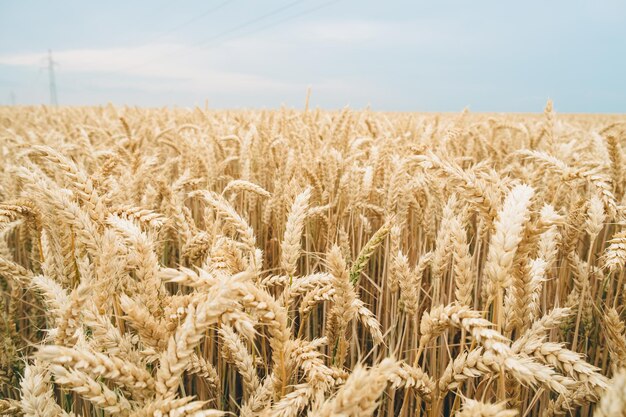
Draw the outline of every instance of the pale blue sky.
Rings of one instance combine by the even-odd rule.
[[[81,1],[77,0],[0,0],[0,104],[10,103],[12,94],[18,104],[49,103],[48,74],[44,68],[47,49],[51,48],[58,65],[56,73],[59,103],[76,105],[108,103],[151,106],[174,105],[182,106],[203,105],[206,99],[212,108],[303,106],[307,86],[312,86],[311,106],[329,108],[370,106],[376,110],[403,111],[459,111],[467,106],[474,111],[541,111],[548,97],[553,99],[558,112],[626,112],[626,0],[566,1],[475,1],[239,0],[176,1],[172,0]]]

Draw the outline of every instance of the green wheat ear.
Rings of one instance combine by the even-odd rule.
[[[390,232],[393,219],[388,219],[369,240],[359,253],[350,270],[350,280],[353,285],[357,284],[361,274],[370,258],[386,237]]]

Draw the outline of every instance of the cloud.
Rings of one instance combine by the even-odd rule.
[[[127,86],[153,92],[166,92],[173,89],[197,92],[249,93],[270,92],[279,97],[295,93],[302,95],[308,86],[313,85],[316,90],[347,94],[355,93],[362,97],[364,80],[357,77],[334,77],[330,74],[321,75],[311,71],[301,72],[297,57],[302,57],[307,49],[317,43],[348,43],[381,37],[390,30],[390,26],[382,23],[350,20],[286,26],[279,33],[273,32],[237,37],[206,45],[197,45],[197,39],[187,43],[168,41],[140,45],[90,49],[70,49],[53,51],[55,61],[59,63],[59,74],[75,74],[91,75],[92,85],[101,88],[118,88]],[[38,53],[21,53],[0,55],[0,65],[23,67],[45,66],[46,52]],[[328,63],[333,61],[331,57],[325,55]]]
[[[324,103],[339,107],[348,102],[356,106],[379,102],[382,96],[393,102],[393,81],[379,78],[381,69],[390,66],[401,72],[403,67],[391,63],[403,58],[397,51],[419,55],[420,51],[440,51],[453,44],[458,48],[460,42],[469,42],[469,38],[459,39],[459,32],[442,26],[433,20],[407,21],[387,21],[350,18],[312,21],[281,26],[280,30],[231,37],[203,45],[199,39],[161,41],[147,44],[75,49],[53,50],[54,58],[59,64],[58,71],[60,84],[71,87],[77,96],[89,97],[90,91],[108,92],[119,100],[145,92],[146,97],[162,97],[166,102],[177,97],[220,96],[225,102],[231,97],[237,97],[237,103],[258,105],[263,103],[300,102],[308,86],[313,88],[314,97],[319,97]],[[18,68],[30,67],[39,68],[45,64],[46,52],[39,53],[20,53],[0,55],[0,65]],[[390,53],[373,65],[362,65],[369,57],[381,52]]]
[[[327,75],[314,77],[291,70],[288,57],[293,51],[269,38],[240,38],[209,49],[177,43],[161,43],[136,46],[93,49],[71,49],[54,51],[54,60],[58,62],[57,83],[65,92],[65,100],[77,104],[87,103],[91,100],[116,101],[120,103],[137,103],[172,104],[181,101],[194,102],[201,97],[212,97],[217,105],[228,106],[275,106],[285,103],[302,103],[308,87],[312,86],[314,97],[325,97],[325,102],[340,107],[350,100],[357,104],[369,101],[368,89],[364,89],[368,82],[357,77],[347,79]],[[18,68],[40,68],[45,65],[46,53],[20,53],[0,55],[0,65]],[[274,65],[267,67],[268,56]]]
[[[296,88],[304,88],[289,83],[252,73],[219,70],[213,61],[212,56],[199,48],[181,44],[164,43],[129,47],[122,47],[99,49],[79,49],[55,51],[54,58],[59,64],[59,72],[64,73],[85,73],[94,74],[102,83],[119,87],[121,82],[139,84],[152,91],[166,91],[172,87],[193,90],[230,91],[253,91],[271,90],[284,92]],[[12,66],[41,66],[44,62],[45,54],[31,53],[0,55],[0,64]]]

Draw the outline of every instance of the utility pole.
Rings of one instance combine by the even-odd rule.
[[[15,106],[16,104],[16,96],[13,90],[12,92],[11,90],[10,95],[10,101],[12,106]]]
[[[54,67],[57,63],[53,59],[51,49],[48,52],[48,70],[49,78],[50,100],[50,104],[53,106],[58,106],[58,103],[56,86],[54,70]]]

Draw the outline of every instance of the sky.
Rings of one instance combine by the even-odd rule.
[[[60,105],[94,105],[110,103],[120,105],[228,108],[303,108],[308,87],[311,107],[335,109],[347,106],[385,111],[447,111],[532,112],[541,112],[548,98],[554,100],[556,111],[571,113],[626,113],[626,0],[529,0],[525,1],[481,0],[398,1],[348,0],[119,0],[97,1],[70,0],[0,0],[0,104],[50,104],[48,50],[52,50],[58,101]]]

